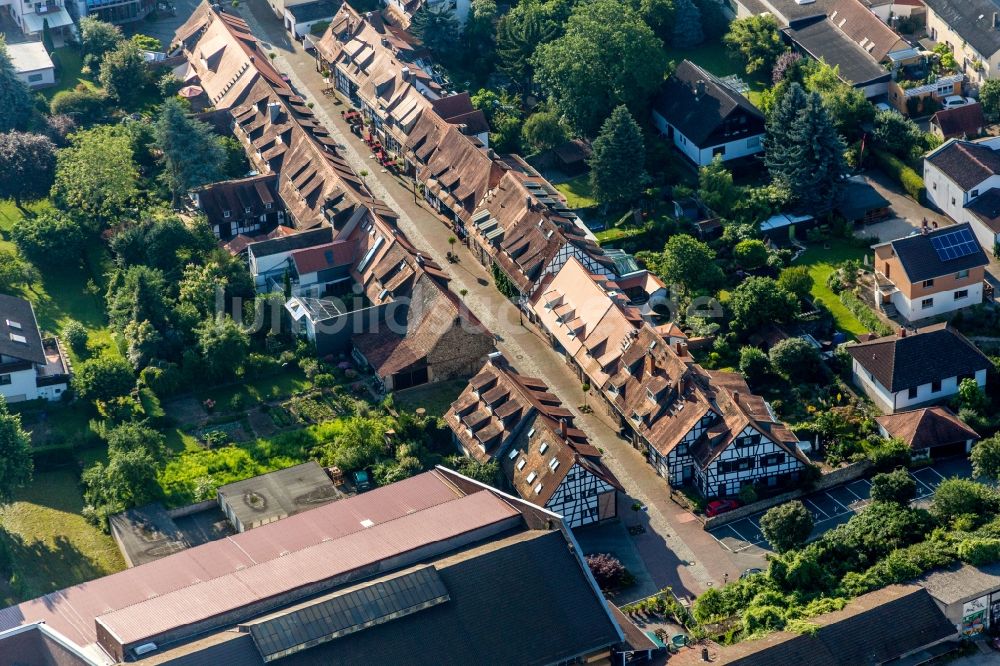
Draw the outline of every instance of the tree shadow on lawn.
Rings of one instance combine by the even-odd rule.
[[[8,555],[10,561],[4,564],[4,578],[16,577],[13,583],[0,587],[0,601],[6,605],[17,603],[78,583],[91,580],[109,574],[107,570],[86,556],[66,536],[56,536],[52,542],[37,541],[27,542],[20,535],[0,532],[0,542]]]

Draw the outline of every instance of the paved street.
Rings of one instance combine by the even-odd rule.
[[[358,172],[368,171],[367,183],[374,193],[400,214],[399,225],[416,245],[450,270],[453,291],[467,289],[466,303],[498,337],[498,346],[522,373],[542,377],[569,407],[582,405],[585,399],[578,378],[538,335],[520,324],[517,308],[496,291],[489,276],[467,250],[459,248],[460,264],[448,264],[445,255],[451,249],[446,239],[452,234],[436,215],[414,201],[412,190],[394,177],[381,171],[364,143],[348,131],[338,112],[345,107],[320,92],[327,86],[315,70],[314,59],[301,50],[301,45],[291,40],[263,0],[251,0],[239,9],[257,35],[276,52],[275,65],[288,76],[299,93],[315,103],[315,112],[340,144],[346,145],[344,156]],[[630,497],[648,507],[648,511],[635,517],[647,526],[647,531],[634,540],[656,586],[672,585],[679,595],[695,595],[708,586],[736,577],[745,568],[764,565],[763,553],[728,553],[706,532],[698,520],[669,499],[666,486],[640,454],[616,435],[616,431],[596,415],[579,415],[578,421],[597,445],[607,452],[606,462],[627,489]]]

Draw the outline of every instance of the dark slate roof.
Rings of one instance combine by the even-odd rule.
[[[497,664],[540,664],[568,661],[573,657],[619,643],[619,633],[600,597],[596,594],[559,531],[524,533],[433,562],[450,597],[449,601],[379,626],[375,626],[281,659],[282,666],[332,666],[358,663],[359,655],[369,664],[405,664],[409,666],[488,663]],[[414,636],[429,642],[423,649],[415,649]]]
[[[332,19],[339,9],[340,3],[329,0],[313,0],[315,1],[295,5],[287,8],[297,22],[317,21],[323,19]]]
[[[995,188],[991,188],[968,204],[967,203],[966,208],[995,233],[1000,233],[1000,189]]]
[[[891,203],[872,186],[863,180],[858,180],[854,178],[850,178],[845,181],[840,191],[834,209],[848,220],[857,220],[872,210],[889,207]]]
[[[744,97],[723,83],[717,77],[688,60],[684,60],[677,66],[673,75],[664,82],[654,104],[654,110],[696,145],[702,145],[734,110],[742,109],[751,116],[763,121],[764,115]],[[705,82],[705,94],[698,98],[696,88],[698,81]]]
[[[993,13],[1000,11],[1000,4],[994,0],[924,0],[925,4],[947,24],[965,41],[981,54],[988,58],[1000,49],[1000,31],[992,29]]]
[[[839,74],[841,79],[854,85],[859,86],[882,80],[887,80],[892,76],[871,55],[842,32],[830,21],[822,16],[796,21],[783,30],[785,34],[815,59],[822,59],[829,65],[839,67]]]
[[[44,364],[46,360],[40,334],[31,303],[27,300],[7,295],[0,294],[0,354],[35,363]],[[21,336],[25,339],[24,343],[15,341],[11,336]]]
[[[894,585],[857,597],[842,610],[809,619],[819,627],[813,635],[779,632],[758,640],[742,642],[728,647],[710,648],[711,663],[744,666],[770,666],[790,664],[807,664],[811,666],[854,666],[862,664],[882,664],[918,649],[957,635],[957,630],[940,610],[926,590],[916,585]],[[693,649],[683,651],[670,659],[671,666],[691,666],[702,663],[700,646],[695,645]]]
[[[989,177],[1000,173],[1000,154],[983,144],[968,141],[954,140],[945,144],[926,158],[931,163],[957,184],[964,190],[969,190],[981,183]]]
[[[268,256],[284,252],[288,252],[333,242],[333,230],[331,226],[318,228],[272,239],[249,244],[248,249],[256,257]]]
[[[945,324],[938,324],[901,337],[893,335],[851,345],[846,348],[853,358],[891,392],[897,392],[947,378],[974,373],[989,367],[990,360],[965,337]]]
[[[969,224],[946,226],[924,233],[919,233],[889,242],[898,258],[911,283],[921,282],[930,279],[989,264],[988,260]],[[976,251],[964,256],[948,260],[942,260],[932,244],[934,238],[961,230],[968,229],[968,235],[975,241]]]

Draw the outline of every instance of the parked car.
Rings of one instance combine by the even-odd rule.
[[[722,499],[718,500],[714,500],[707,503],[705,513],[707,517],[713,517],[740,507],[742,503],[737,500],[729,499]]]
[[[974,101],[969,98],[956,95],[952,95],[945,98],[942,103],[942,107],[945,109],[950,109],[960,107],[971,103]]]

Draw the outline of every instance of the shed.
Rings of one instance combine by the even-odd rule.
[[[888,218],[891,214],[890,202],[863,178],[858,177],[846,179],[834,205],[834,211],[848,221],[855,223],[874,223]]]
[[[974,636],[1000,626],[1000,563],[978,567],[966,564],[962,564],[929,573],[916,583],[925,588],[948,619],[963,636]]]
[[[44,88],[55,84],[55,66],[42,42],[26,42],[16,44],[7,44],[7,50],[18,78],[32,89]]]

